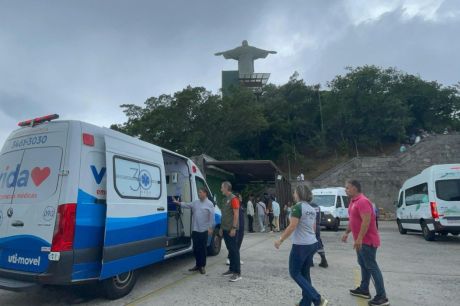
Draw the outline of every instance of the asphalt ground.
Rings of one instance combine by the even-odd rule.
[[[273,245],[274,240],[279,237],[279,233],[246,233],[241,250],[241,257],[244,262],[242,269],[242,280],[232,283],[220,274],[227,270],[225,263],[227,252],[224,247],[218,256],[208,257],[207,274],[190,273],[186,270],[194,265],[194,259],[192,253],[141,269],[136,286],[128,296],[115,301],[105,300],[97,286],[61,287],[44,287],[32,292],[18,292],[0,291],[0,305],[293,305],[300,299],[301,290],[288,275],[288,258],[291,244],[287,241],[277,251]],[[399,235],[395,222],[380,222],[380,229],[382,245],[377,254],[378,261],[383,274],[387,293],[391,305],[398,306],[427,305],[458,306],[460,285],[460,237],[448,236],[439,238],[434,242],[426,242],[420,234]],[[318,267],[320,257],[315,255],[315,266],[311,271],[313,284],[320,293],[328,299],[331,305],[358,306],[367,304],[367,300],[350,296],[348,290],[359,285],[360,274],[351,240],[346,244],[340,241],[343,231],[323,231],[322,235],[329,264],[327,269]],[[376,292],[371,284],[371,295]]]

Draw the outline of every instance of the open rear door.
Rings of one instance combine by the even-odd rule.
[[[155,146],[136,141],[129,142],[105,135],[107,178],[107,205],[102,269],[100,278],[103,279],[163,260],[165,253],[167,226],[167,204],[164,177],[164,166],[161,151]]]

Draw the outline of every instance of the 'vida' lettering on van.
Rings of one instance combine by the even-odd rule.
[[[17,252],[16,254],[8,256],[8,262],[13,264],[30,265],[36,266],[40,266],[40,261],[41,257],[33,258],[18,256]]]
[[[30,171],[26,169],[21,171],[20,170],[20,164],[17,164],[16,168],[13,170],[11,172],[9,166],[6,167],[4,171],[0,172],[0,188],[26,187],[28,184],[29,178],[31,178],[35,186],[38,187],[48,178],[51,173],[50,167],[42,167],[44,168],[36,167]]]

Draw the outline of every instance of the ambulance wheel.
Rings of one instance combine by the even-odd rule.
[[[449,233],[447,232],[440,232],[440,235],[443,236],[448,236]]]
[[[460,234],[457,232],[451,232],[452,235],[457,236]]]
[[[207,249],[207,254],[210,256],[215,256],[219,254],[221,249],[222,239],[223,238],[219,235],[219,231],[217,230],[216,229],[213,233],[211,240],[211,242]]]
[[[435,239],[435,232],[430,230],[427,225],[425,221],[421,221],[422,231],[423,236],[426,241],[434,241]]]
[[[407,234],[407,230],[403,228],[403,227],[400,220],[397,220],[398,229],[400,233],[400,234],[405,235],[403,234]]]
[[[122,273],[102,281],[103,287],[105,295],[108,299],[113,300],[120,298],[130,293],[135,284],[137,279],[137,275],[136,271],[127,271],[129,272]]]

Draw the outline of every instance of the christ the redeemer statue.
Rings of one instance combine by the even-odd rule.
[[[276,51],[270,51],[261,49],[248,45],[248,43],[245,39],[242,43],[242,46],[227,51],[215,53],[216,57],[217,56],[223,55],[225,59],[233,59],[238,61],[238,68],[239,74],[254,74],[254,60],[261,58],[266,58],[270,54],[276,54]]]

